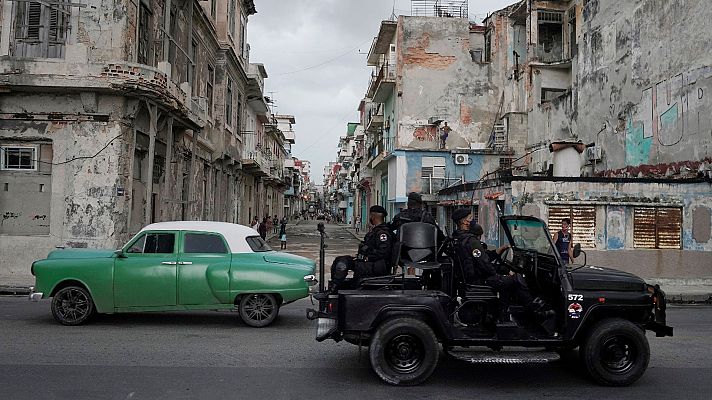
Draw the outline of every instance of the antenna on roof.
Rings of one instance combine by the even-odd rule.
[[[395,21],[396,20],[395,5],[395,0],[393,0],[392,11],[392,15],[391,13],[390,19],[391,21]]]

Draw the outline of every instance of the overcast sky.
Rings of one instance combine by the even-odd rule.
[[[311,177],[317,184],[321,184],[324,164],[335,160],[338,138],[345,134],[347,122],[358,121],[357,106],[367,90],[371,68],[366,66],[366,56],[372,40],[377,34],[382,20],[389,19],[395,6],[396,15],[409,15],[411,0],[314,0],[255,0],[257,14],[250,17],[248,25],[248,40],[251,46],[250,63],[264,63],[269,76],[265,84],[266,95],[275,99],[276,113],[295,115],[296,143],[293,147],[293,155],[312,162]],[[469,0],[470,20],[481,21],[487,13],[505,7],[517,0]]]

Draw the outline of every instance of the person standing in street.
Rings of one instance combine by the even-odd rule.
[[[571,232],[569,232],[570,224],[570,219],[565,217],[562,221],[561,231],[560,230],[554,234],[552,239],[560,256],[564,266],[568,265],[574,261],[573,254],[573,237]]]
[[[361,221],[360,217],[357,216],[355,219],[355,230],[358,235],[360,229]]]
[[[286,228],[287,222],[286,224],[286,219],[282,219],[281,224],[280,222],[279,233],[280,243],[281,249],[286,249],[287,247],[287,241]]]
[[[260,236],[263,240],[266,240],[267,228],[267,222],[269,217],[264,217],[262,222],[259,225],[258,232]]]
[[[259,221],[257,216],[255,216],[252,221],[251,226],[255,231],[259,231]]]
[[[273,233],[277,234],[278,232],[279,224],[279,220],[277,215],[275,214],[272,219],[273,223]]]

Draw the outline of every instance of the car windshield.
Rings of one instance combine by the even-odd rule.
[[[251,249],[255,252],[264,252],[272,250],[270,246],[259,236],[247,236],[246,240]]]
[[[536,220],[520,220],[514,219],[505,221],[507,229],[511,236],[513,241],[512,245],[517,248],[535,251],[539,253],[551,255],[555,254],[551,239],[544,223]]]

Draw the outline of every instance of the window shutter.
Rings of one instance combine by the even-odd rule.
[[[569,218],[571,222],[570,230],[573,235],[574,244],[581,244],[581,248],[595,248],[595,223],[596,217],[595,206],[551,206],[549,210],[548,226],[552,234],[560,230],[561,223],[564,218]]]
[[[646,208],[638,207],[634,209],[634,232],[633,239],[635,248],[656,248],[656,208]]]
[[[681,249],[681,221],[682,217],[680,208],[659,208],[657,211],[656,221],[657,229],[657,248],[664,249]]]
[[[40,40],[41,13],[42,7],[41,3],[37,2],[28,2],[27,5],[27,38]]]

